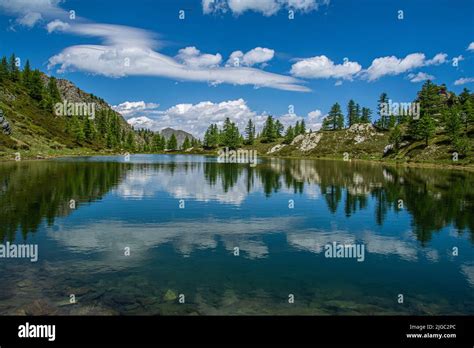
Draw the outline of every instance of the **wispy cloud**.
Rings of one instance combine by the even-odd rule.
[[[158,52],[160,42],[156,34],[145,30],[133,27],[101,23],[96,23],[77,17],[73,20],[69,20],[68,13],[59,7],[60,1],[50,0],[0,0],[0,9],[5,12],[16,17],[24,25],[33,26],[41,20],[49,21],[46,27],[49,33],[65,33],[88,37],[93,37],[101,39],[101,44],[70,46],[50,58],[48,66],[51,69],[55,68],[61,73],[68,71],[79,71],[111,77],[140,76],[154,76],[183,81],[205,82],[214,85],[225,83],[236,85],[251,85],[258,88],[263,87],[292,91],[305,92],[310,90],[301,81],[293,77],[269,72],[248,66],[221,66],[222,57],[219,53],[213,54],[201,53],[196,47],[188,47],[179,51],[176,57],[171,57]]]
[[[417,73],[412,73],[408,74],[407,78],[411,81],[409,82],[415,83],[422,82],[428,80],[433,80],[436,78],[433,76],[423,72],[419,72]]]
[[[454,85],[463,85],[468,83],[472,83],[474,82],[474,78],[459,78],[461,79],[457,79],[454,83]]]

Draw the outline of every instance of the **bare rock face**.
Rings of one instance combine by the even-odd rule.
[[[350,127],[347,131],[348,136],[351,137],[353,136],[352,140],[354,141],[354,144],[359,144],[367,140],[368,140],[377,134],[377,132],[375,128],[372,124],[368,123],[358,123],[360,124],[355,124]]]
[[[313,149],[317,146],[320,141],[322,137],[322,133],[316,132],[314,133],[310,133],[298,135],[299,136],[295,137],[291,144],[293,145],[297,145],[299,150],[304,152],[309,151]]]
[[[388,154],[390,152],[394,149],[394,144],[389,144],[385,146],[383,152],[384,155]]]
[[[3,133],[7,135],[11,135],[11,128],[9,123],[6,119],[4,115],[3,110],[0,109],[0,129]]]
[[[296,136],[291,143],[291,145],[295,145],[300,142],[304,139],[305,135],[301,134],[297,136]]]
[[[370,123],[359,123],[357,124],[353,124],[348,130],[348,132],[359,133],[376,133],[376,130],[374,126]]]
[[[364,136],[360,135],[356,135],[354,138],[355,144],[358,144],[363,142],[367,139]]]
[[[287,145],[284,144],[280,144],[273,146],[267,153],[267,154],[271,154],[279,151]]]

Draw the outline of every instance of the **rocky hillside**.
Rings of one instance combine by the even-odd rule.
[[[11,158],[13,154],[19,152],[23,158],[39,158],[63,154],[85,154],[91,152],[119,152],[140,147],[142,140],[120,114],[114,111],[104,100],[82,90],[69,81],[62,79],[50,81],[49,77],[37,70],[28,74],[18,70],[16,76],[12,75],[0,79],[0,108],[3,112],[2,124],[8,123],[10,132],[0,132],[0,157]],[[81,115],[57,115],[55,108],[58,103],[90,105],[90,109],[94,108],[94,118]]]
[[[383,149],[388,143],[388,132],[379,132],[372,124],[354,124],[350,128],[336,131],[321,131],[302,134],[295,137],[291,144],[278,144],[271,147],[266,153],[267,155],[290,156],[319,157],[343,157],[346,152],[350,158],[369,159],[380,159],[383,155]]]
[[[449,136],[441,130],[432,138],[427,146],[424,141],[415,141],[408,139],[403,139],[397,147],[390,140],[390,131],[378,131],[372,124],[355,124],[349,128],[335,131],[322,131],[307,133],[303,135],[298,135],[289,145],[281,142],[269,144],[258,150],[268,156],[308,157],[313,158],[337,158],[396,161],[409,162],[435,162],[449,164],[474,164],[472,156],[456,157],[456,151],[450,142]],[[471,148],[474,148],[474,127],[470,126],[467,132],[471,143]]]

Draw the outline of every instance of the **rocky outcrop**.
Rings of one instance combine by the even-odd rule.
[[[291,144],[292,145],[296,145],[299,150],[304,152],[309,151],[315,148],[316,148],[322,137],[322,133],[318,132],[314,132],[316,133],[309,133],[302,135],[302,134],[295,137]]]
[[[0,109],[0,129],[3,133],[7,135],[11,135],[11,128],[9,123],[6,119],[4,115],[3,110]]]
[[[267,154],[271,154],[279,151],[287,145],[284,144],[280,144],[273,146],[268,152],[267,150]]]
[[[369,123],[359,123],[361,124],[356,124],[352,125],[348,130],[347,128],[347,133],[350,138],[351,136],[354,143],[355,144],[359,144],[366,141],[371,139],[373,136],[377,134],[377,132],[373,125]]]

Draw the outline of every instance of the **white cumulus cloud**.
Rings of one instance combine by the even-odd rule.
[[[203,14],[209,14],[219,12],[226,13],[224,12],[231,11],[234,15],[239,15],[247,11],[252,11],[261,13],[265,16],[270,16],[275,14],[282,9],[291,9],[300,12],[310,12],[318,9],[321,4],[329,4],[329,0],[202,0]]]
[[[64,31],[69,29],[70,27],[70,25],[69,24],[57,19],[56,20],[49,22],[46,27],[49,34],[55,31]]]
[[[222,56],[218,53],[214,55],[210,54],[204,54],[200,52],[197,48],[193,46],[194,47],[187,47],[179,50],[178,54],[176,57],[179,61],[188,66],[196,68],[201,68],[206,67],[210,68],[212,67],[216,67],[220,64],[222,60]]]
[[[220,127],[222,127],[226,118],[228,118],[238,126],[240,131],[243,132],[249,119],[252,119],[256,127],[257,132],[261,131],[268,116],[266,113],[258,113],[251,109],[243,99],[235,99],[216,103],[209,101],[205,101],[194,104],[189,103],[177,104],[165,110],[158,110],[157,104],[147,103],[143,101],[135,102],[125,102],[118,105],[114,106],[115,110],[125,115],[129,124],[133,125],[136,129],[141,128],[146,128],[155,131],[159,131],[165,128],[169,127],[186,131],[197,137],[202,138],[206,130],[211,123],[215,123]],[[304,117],[294,114],[286,114],[273,117],[282,123],[284,127],[293,126],[298,121],[305,120],[307,129],[318,130],[321,126],[323,116],[321,110],[315,110],[310,112]]]
[[[249,51],[244,54],[242,51],[234,51],[230,56],[227,62],[226,66],[238,66],[242,65],[247,66],[252,66],[257,64],[261,64],[265,63],[269,61],[274,58],[275,51],[271,49],[259,47],[257,47]]]
[[[112,108],[121,114],[126,118],[131,117],[135,115],[140,112],[149,112],[158,108],[160,104],[154,103],[147,103],[144,101],[131,102],[127,101],[117,105],[113,105]]]
[[[373,60],[369,68],[362,72],[363,76],[370,81],[374,81],[384,76],[392,76],[401,74],[420,67],[431,65],[438,65],[447,62],[447,55],[443,53],[438,53],[431,59],[427,60],[425,54],[421,53],[412,53],[403,58],[398,58],[394,56],[379,57]]]
[[[360,72],[362,68],[359,63],[346,60],[343,64],[336,64],[324,55],[320,56],[317,56],[300,60],[294,64],[291,69],[291,74],[294,76],[304,78],[337,78],[351,80],[356,74]]]

